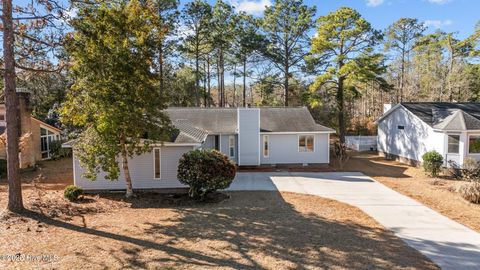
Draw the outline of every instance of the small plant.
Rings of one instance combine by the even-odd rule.
[[[217,151],[213,150],[193,150],[183,155],[179,161],[178,172],[178,178],[180,182],[189,186],[189,196],[195,199],[203,199],[207,194],[220,189],[224,189],[229,187],[235,176],[236,172],[236,166],[228,157]]]
[[[434,177],[438,176],[439,173],[443,164],[443,159],[442,155],[435,151],[431,151],[426,153],[422,156],[423,162],[423,167],[426,173],[427,172],[430,176]]]
[[[80,187],[74,185],[70,185],[65,188],[64,193],[65,198],[66,198],[71,201],[73,201],[78,200],[78,199],[83,193],[83,189]]]
[[[460,186],[457,190],[464,199],[470,202],[478,204],[480,203],[480,182],[472,181],[467,183]]]

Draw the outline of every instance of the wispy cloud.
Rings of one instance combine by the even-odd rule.
[[[237,11],[243,11],[249,14],[258,15],[262,13],[265,9],[266,7],[271,5],[272,4],[270,0],[230,0],[231,4],[235,7]]]
[[[424,25],[428,27],[432,27],[438,29],[445,27],[445,26],[449,26],[453,24],[453,21],[448,19],[446,20],[426,20],[424,23]]]
[[[375,7],[380,5],[384,3],[384,0],[367,0],[367,6]]]
[[[444,4],[453,0],[426,0],[429,2],[435,4]]]

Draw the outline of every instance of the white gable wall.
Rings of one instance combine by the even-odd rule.
[[[428,125],[416,116],[401,106],[400,106],[380,121],[378,125],[378,142],[377,147],[380,152],[382,152],[417,161],[422,161],[422,157],[426,152],[434,150],[445,156],[445,135],[442,133],[436,132]],[[404,126],[403,130],[398,128],[398,126]]]

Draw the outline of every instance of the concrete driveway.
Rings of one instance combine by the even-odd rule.
[[[284,191],[315,195],[340,201],[358,207],[385,227],[393,232],[410,246],[416,249],[429,258],[443,269],[480,269],[480,234],[440,214],[416,201],[389,188],[360,173],[307,173],[283,172],[263,173],[246,172],[238,173],[229,190],[261,190]]]

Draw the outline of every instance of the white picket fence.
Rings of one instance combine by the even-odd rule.
[[[377,149],[377,136],[345,136],[347,147],[350,149],[361,152],[362,151],[376,151]]]

